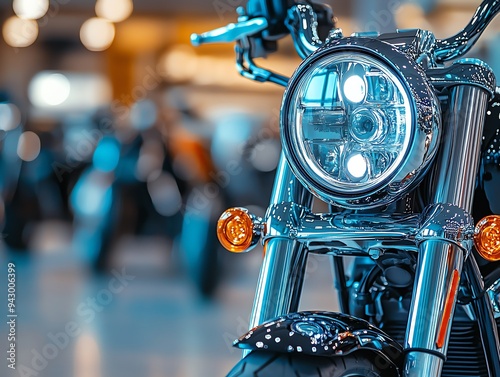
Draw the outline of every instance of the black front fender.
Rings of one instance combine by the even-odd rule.
[[[254,328],[234,342],[234,346],[242,349],[253,350],[265,350],[270,352],[293,353],[301,353],[309,355],[326,356],[346,355],[359,350],[371,351],[380,357],[380,363],[389,363],[399,369],[402,364],[404,357],[402,346],[381,330],[364,320],[340,313],[317,311],[319,312],[304,312],[292,313],[278,317]]]

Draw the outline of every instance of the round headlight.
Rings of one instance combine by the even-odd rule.
[[[325,201],[349,208],[368,208],[387,204],[399,198],[418,182],[436,151],[441,116],[439,103],[421,68],[406,54],[389,44],[378,40],[352,37],[331,42],[304,60],[292,77],[285,94],[281,115],[282,141],[287,159],[294,173],[309,190]]]

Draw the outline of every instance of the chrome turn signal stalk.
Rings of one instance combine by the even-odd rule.
[[[259,241],[263,232],[264,225],[261,218],[251,214],[246,208],[236,207],[227,210],[222,214],[218,221],[217,228],[217,235],[220,242],[224,248],[231,252],[240,253],[250,251]]]

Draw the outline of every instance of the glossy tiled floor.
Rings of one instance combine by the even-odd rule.
[[[81,377],[198,377],[224,376],[240,356],[240,352],[230,346],[232,340],[246,329],[260,262],[260,251],[242,256],[229,256],[226,260],[233,273],[226,273],[222,284],[213,301],[201,300],[192,285],[169,256],[154,259],[154,268],[129,262],[115,265],[114,275],[99,276],[91,273],[69,253],[63,252],[48,254],[33,253],[20,255],[2,252],[2,291],[0,295],[4,303],[1,313],[6,313],[5,265],[7,261],[15,261],[17,269],[17,370],[13,371],[7,368],[5,356],[0,363],[0,376]],[[306,295],[301,305],[301,309],[335,309],[334,295],[331,285],[329,266],[322,257],[314,256],[310,258],[305,290]],[[2,356],[7,353],[7,326],[1,325],[0,330],[0,349]],[[147,249],[138,247],[133,253],[148,253]]]

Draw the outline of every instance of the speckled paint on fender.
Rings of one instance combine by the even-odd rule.
[[[284,315],[267,322],[251,330],[233,343],[237,348],[255,350],[264,350],[272,352],[293,353],[301,353],[310,355],[327,356],[344,355],[361,349],[373,351],[387,361],[398,367],[403,357],[403,351],[401,345],[392,339],[382,331],[368,322],[345,314],[320,311],[316,312],[301,312]]]

